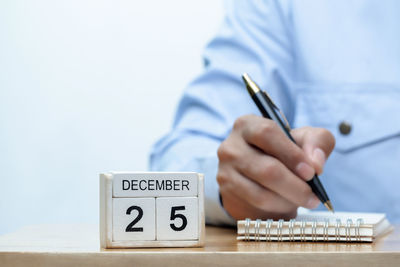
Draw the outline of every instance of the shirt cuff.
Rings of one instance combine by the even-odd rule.
[[[215,155],[215,157],[204,158],[199,160],[200,169],[203,170],[205,177],[204,181],[205,185],[205,210],[206,220],[207,224],[218,225],[223,225],[236,226],[236,220],[229,215],[223,207],[220,201],[219,189],[218,184],[216,178],[218,167],[218,159]]]

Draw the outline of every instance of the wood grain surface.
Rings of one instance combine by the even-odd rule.
[[[229,228],[207,227],[205,246],[200,248],[161,248],[139,249],[100,249],[98,226],[94,225],[38,225],[26,227],[16,232],[0,236],[0,266],[159,266],[246,266],[274,266],[278,265],[291,266],[400,266],[400,226],[396,226],[392,232],[373,243],[332,243],[288,242],[284,243],[272,242],[248,242],[236,241],[236,229]]]

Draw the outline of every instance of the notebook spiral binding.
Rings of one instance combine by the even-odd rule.
[[[272,224],[275,222],[271,219],[265,220],[265,233],[263,236],[265,237],[265,241],[273,241],[271,237],[271,229],[276,226],[276,235],[277,241],[283,241],[283,235],[284,219],[279,219],[276,225]],[[289,232],[288,236],[290,241],[295,241],[294,228],[299,227],[300,233],[300,241],[306,241],[306,228],[308,222],[303,220],[301,221],[297,221],[294,219],[289,220],[288,228]],[[254,236],[250,236],[250,231],[251,219],[247,218],[245,220],[245,227],[244,231],[245,233],[244,240],[249,241],[253,240],[257,242],[262,240],[261,237],[261,225],[263,221],[260,219],[255,220],[254,232]],[[360,228],[364,223],[362,219],[357,219],[356,223],[353,223],[352,219],[347,219],[345,226],[345,241],[351,241],[351,230],[353,227],[355,234],[355,240],[361,242]],[[317,228],[318,230],[318,223],[321,221],[313,220],[311,223],[311,241],[318,242]],[[340,234],[340,230],[342,226],[342,222],[340,219],[336,219],[335,226],[335,236],[334,234],[335,241],[340,241],[341,236]],[[325,219],[323,222],[323,241],[329,241],[329,220]],[[296,225],[295,222],[300,222],[300,226]]]

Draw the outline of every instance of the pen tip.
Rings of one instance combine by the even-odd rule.
[[[334,213],[334,209],[330,201],[331,200],[328,200],[324,203],[323,203],[326,208],[333,213]]]

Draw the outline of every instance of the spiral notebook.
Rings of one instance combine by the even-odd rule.
[[[379,213],[361,213],[337,212],[333,214],[329,212],[308,212],[297,216],[296,218],[289,221],[280,220],[276,221],[270,220],[241,220],[237,222],[237,239],[245,241],[302,241],[337,242],[373,242],[376,238],[385,234],[391,231],[392,227],[387,219],[385,214]]]

